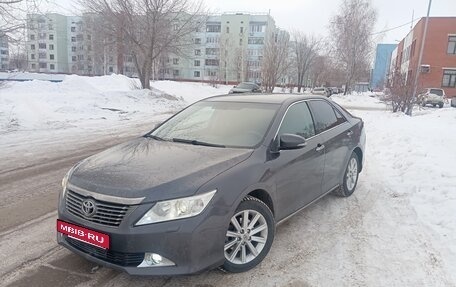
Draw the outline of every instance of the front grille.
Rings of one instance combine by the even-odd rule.
[[[144,257],[144,253],[125,253],[108,250],[100,248],[78,240],[65,236],[65,239],[69,245],[83,252],[92,256],[103,260],[110,263],[122,266],[138,266],[143,261]]]
[[[95,200],[91,198],[95,203],[96,207],[96,211],[94,215],[88,216],[84,215],[82,211],[82,202],[88,198],[70,190],[68,190],[66,194],[66,208],[68,212],[78,217],[86,220],[92,222],[104,225],[118,227],[131,206],[120,204],[107,202]]]

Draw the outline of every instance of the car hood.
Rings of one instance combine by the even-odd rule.
[[[237,88],[233,88],[229,91],[232,93],[243,93],[250,92],[253,90],[249,89]]]
[[[150,138],[139,138],[113,147],[84,160],[76,166],[69,178],[71,185],[101,194],[131,198],[146,197],[143,202],[147,202],[193,195],[202,185],[214,177],[248,158],[252,153],[251,149],[220,148],[162,141],[158,141]]]

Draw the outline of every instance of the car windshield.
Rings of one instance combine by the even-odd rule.
[[[263,139],[280,105],[276,104],[255,103],[203,101],[195,104],[187,108],[147,135],[160,140],[171,141],[192,144],[219,147],[232,147],[251,148],[259,144]]]
[[[439,96],[443,96],[443,90],[439,89],[430,89],[430,94],[438,95]]]
[[[254,88],[254,84],[246,83],[241,83],[237,85],[236,88],[247,89],[252,89]]]

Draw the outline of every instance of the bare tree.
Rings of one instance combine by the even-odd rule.
[[[131,52],[142,87],[146,89],[150,89],[150,80],[152,76],[153,63],[164,53],[183,55],[190,44],[193,32],[204,22],[205,13],[202,3],[189,0],[78,0],[88,11],[104,16],[108,19],[106,28],[117,42],[117,53],[120,54],[127,49]]]
[[[400,68],[396,68],[392,73],[389,84],[389,93],[386,98],[386,101],[389,101],[391,103],[393,112],[397,112],[401,111],[410,116],[414,105],[418,103],[419,99],[413,97],[413,87],[411,74],[406,74],[401,72]]]
[[[267,39],[264,48],[263,56],[263,60],[261,66],[262,85],[266,92],[273,92],[275,85],[286,72],[290,66],[289,55],[289,34],[281,32],[270,35]]]
[[[296,81],[298,92],[301,92],[302,87],[305,86],[305,81],[311,67],[315,60],[318,55],[318,51],[321,43],[317,38],[313,36],[309,37],[303,33],[299,31],[295,31],[293,34],[293,41],[291,45],[293,56],[293,65],[296,72]]]
[[[372,6],[369,0],[343,0],[340,8],[340,12],[332,18],[330,25],[331,42],[332,42],[334,57],[343,65],[346,72],[345,84],[346,86],[345,94],[357,79],[362,77],[368,65],[373,45],[372,34],[377,18],[377,12]]]

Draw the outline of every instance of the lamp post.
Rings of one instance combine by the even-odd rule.
[[[418,81],[421,67],[423,53],[427,32],[429,17],[432,1],[433,0],[429,0],[428,8],[425,23],[422,39],[421,45],[418,62],[416,69],[413,89],[413,93],[412,95],[414,100],[416,97]],[[411,105],[408,109],[407,114],[410,115],[412,114],[412,107]]]

